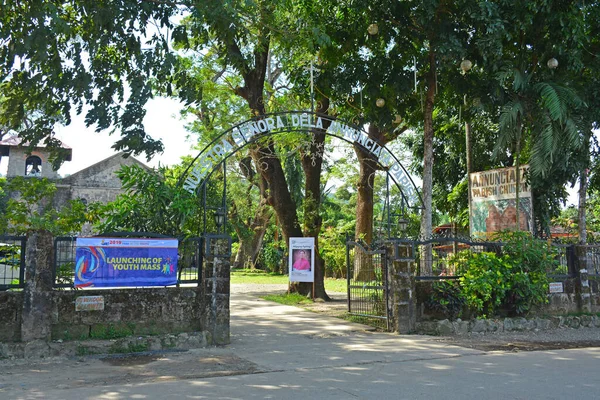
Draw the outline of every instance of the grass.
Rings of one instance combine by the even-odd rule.
[[[290,281],[287,275],[276,274],[267,272],[262,270],[241,269],[231,270],[231,283],[234,284],[248,283],[265,284],[286,284]],[[327,278],[324,280],[326,292],[341,292],[343,293],[347,291],[347,281],[344,279],[337,279]]]
[[[305,304],[310,304],[314,302],[305,296],[301,295],[297,293],[293,293],[287,294],[273,294],[262,296],[260,297],[266,300],[276,302],[280,304],[289,305],[293,306]]]

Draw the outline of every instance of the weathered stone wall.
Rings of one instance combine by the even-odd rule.
[[[74,341],[86,342],[92,339],[119,339],[118,348],[109,351],[138,351],[142,348],[151,349],[180,347],[187,348],[210,345],[228,344],[230,340],[230,269],[229,260],[231,251],[229,237],[221,236],[209,247],[201,283],[196,287],[87,290],[54,290],[52,281],[53,237],[47,232],[36,232],[28,237],[25,258],[25,286],[22,292],[0,292],[0,357],[37,357],[61,354],[64,349],[73,347],[57,345]],[[85,307],[81,307],[81,297],[95,298]],[[93,352],[103,351],[94,344],[97,348]],[[127,338],[139,339],[133,342]],[[88,348],[86,344],[76,345]]]
[[[415,296],[415,279],[413,267],[414,263],[409,258],[411,251],[410,246],[401,246],[389,245],[387,253],[388,261],[388,278],[390,294],[390,308],[391,306],[390,325],[393,330],[403,334],[414,332],[416,328],[417,317],[416,312],[417,302]]]
[[[200,298],[197,293],[197,288],[147,288],[139,289],[84,290],[80,291],[53,291],[52,329],[52,339],[79,339],[94,338],[109,339],[113,336],[160,334],[200,331],[202,327],[198,302]],[[76,311],[76,298],[81,296],[102,296],[104,303],[104,310]]]
[[[448,319],[432,321],[423,321],[418,323],[416,332],[421,334],[438,335],[444,336],[453,335],[462,335],[470,333],[475,333],[479,334],[501,332],[515,332],[542,331],[554,329],[570,328],[574,329],[583,328],[600,328],[600,317],[591,315],[583,315],[581,316],[556,316],[548,318],[511,318],[463,320],[449,321]]]
[[[23,292],[0,292],[0,342],[10,342],[19,341],[21,337],[21,322],[23,302]]]
[[[209,341],[214,344],[226,344],[230,343],[230,252],[231,254],[230,242],[222,237],[218,238],[207,238],[207,248],[210,250],[207,252],[206,265],[204,272],[204,294],[202,316],[204,326],[207,327],[210,340]]]

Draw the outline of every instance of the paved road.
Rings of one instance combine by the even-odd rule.
[[[600,392],[600,381],[597,377],[600,363],[600,348],[511,353],[495,352],[490,353],[446,345],[421,336],[402,336],[365,331],[366,327],[311,313],[297,308],[273,304],[248,295],[239,294],[232,297],[232,342],[230,346],[164,356],[141,365],[113,364],[96,360],[75,360],[61,363],[59,367],[28,365],[0,370],[0,399],[143,399],[166,398],[189,399],[374,399],[533,399],[596,398]],[[211,368],[201,369],[202,363]]]

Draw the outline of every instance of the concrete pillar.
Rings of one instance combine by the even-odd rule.
[[[54,249],[52,235],[46,231],[38,231],[31,234],[27,240],[25,259],[25,283],[21,330],[21,341],[28,342],[36,340],[51,341],[51,331],[53,300],[52,301]]]
[[[388,280],[389,284],[392,313],[390,326],[396,331],[401,334],[405,334],[414,332],[416,327],[416,283],[413,271],[414,262],[411,244],[391,243],[388,246],[387,258],[388,256],[388,271],[389,275]]]
[[[575,253],[577,257],[577,267],[576,291],[578,312],[583,312],[588,313],[592,311],[592,306],[591,291],[588,278],[588,271],[586,267],[588,263],[587,246],[577,246]]]
[[[230,243],[229,238],[217,237],[210,237],[209,234],[206,238],[206,260],[203,278],[204,302],[203,314],[204,328],[211,335],[210,342],[214,345],[230,344]]]

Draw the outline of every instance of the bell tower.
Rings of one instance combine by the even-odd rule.
[[[23,177],[35,177],[52,179],[56,179],[60,178],[58,172],[53,169],[51,164],[48,160],[51,152],[43,145],[33,148],[29,154],[27,143],[23,143],[18,136],[14,135],[0,141],[0,157],[8,157],[8,163],[7,178],[22,176]],[[61,147],[68,151],[66,161],[71,161],[72,152],[71,148],[63,144]]]

